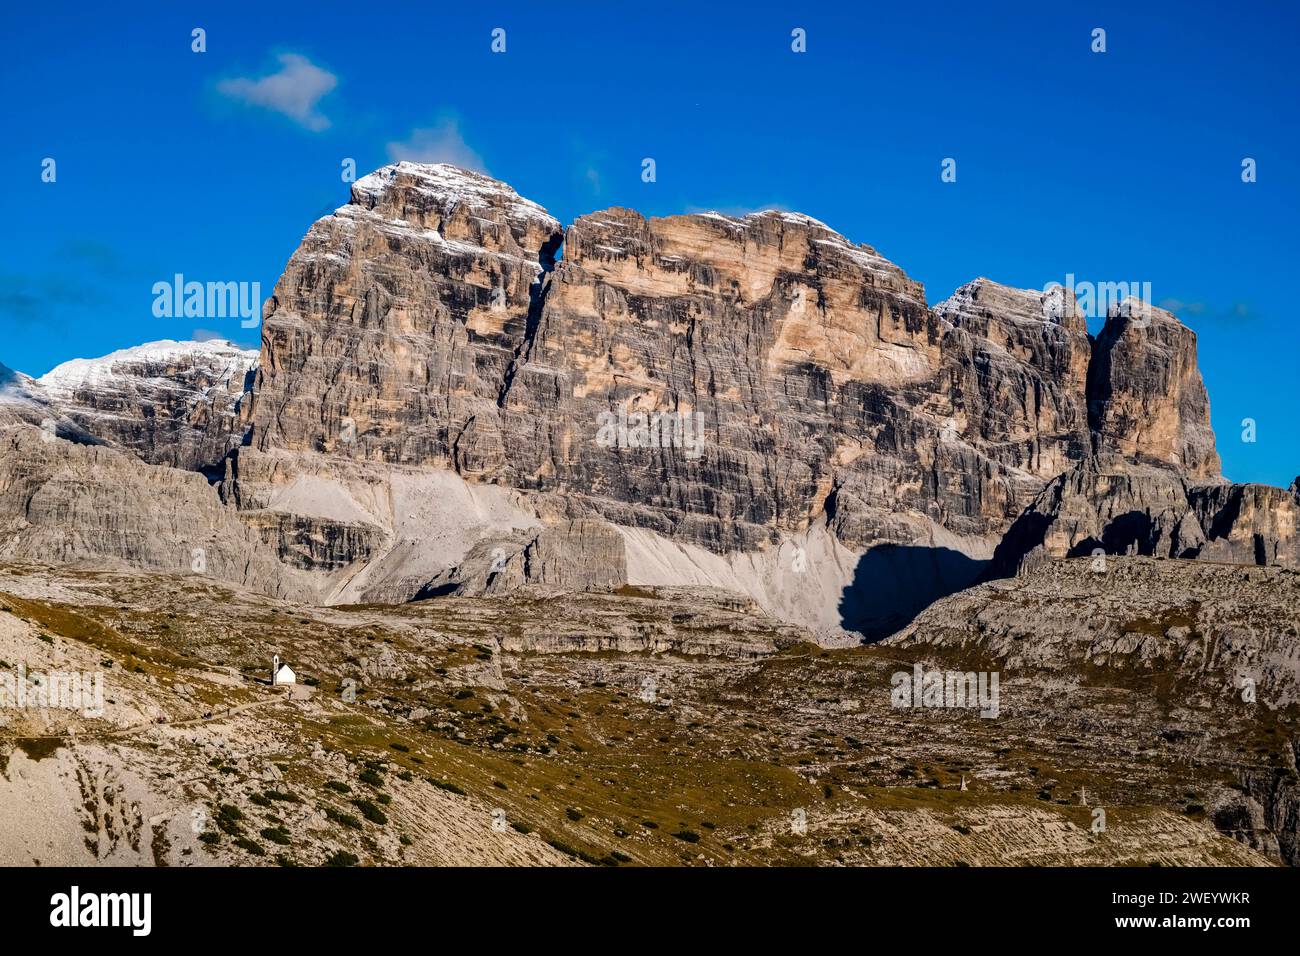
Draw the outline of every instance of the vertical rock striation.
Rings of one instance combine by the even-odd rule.
[[[1197,365],[1196,336],[1167,311],[1130,299],[1113,307],[1095,343],[1088,378],[1089,421],[1098,454],[1115,453],[1136,461],[1172,468],[1192,479],[1213,480],[1220,477],[1220,463],[1210,422],[1208,396]]]
[[[161,341],[115,352],[98,359],[77,359],[60,365],[36,381],[46,401],[64,418],[101,441],[132,452],[148,463],[220,475],[225,457],[244,442],[246,427],[240,423],[241,407],[248,395],[260,353],[220,341],[190,342]]]
[[[1094,341],[1069,291],[1033,292],[977,278],[931,309],[920,284],[870,246],[855,245],[816,219],[789,212],[649,218],[619,207],[581,216],[568,228],[503,182],[453,167],[397,162],[357,181],[346,206],[312,224],[265,306],[261,358],[226,345],[164,343],[60,368],[38,383],[9,372],[0,383],[0,427],[25,428],[56,416],[55,434],[130,451],[150,463],[220,474],[229,548],[247,550],[246,578],[278,590],[303,584],[319,600],[403,601],[418,594],[495,592],[523,585],[613,587],[632,579],[742,589],[775,614],[889,629],[927,600],[968,583],[999,545],[992,573],[1015,573],[1040,560],[1102,548],[1116,552],[1278,564],[1296,563],[1300,492],[1223,483],[1192,333],[1168,313],[1131,300],[1114,309]],[[164,561],[123,536],[93,534],[61,548],[69,554]],[[56,441],[20,483],[26,494],[77,495],[58,478],[58,457],[75,455]]]
[[[489,476],[502,469],[506,452],[496,413],[498,399],[525,335],[540,276],[549,267],[561,237],[559,222],[500,182],[447,166],[425,166],[402,162],[362,178],[353,185],[350,204],[315,222],[290,260],[264,313],[263,354],[251,414],[258,450],[314,451],[389,463],[454,467],[466,474]]]

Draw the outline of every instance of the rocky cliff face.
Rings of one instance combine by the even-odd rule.
[[[928,310],[921,286],[870,248],[855,246],[814,219],[789,213],[761,213],[737,219],[712,214],[647,220],[632,211],[615,209],[581,218],[567,232],[564,258],[548,279],[538,328],[506,395],[503,412],[512,430],[524,429],[511,473],[517,486],[564,490],[610,520],[724,551],[763,548],[833,509],[838,536],[850,546],[913,542],[935,526],[975,539],[1000,532],[1057,466],[1056,456],[1083,448],[1082,401],[1061,394],[1082,386],[1087,333],[1038,319],[1022,323],[1009,314],[997,329],[1002,345],[986,337],[984,301],[1016,294],[981,280],[945,309]],[[704,431],[704,452],[697,459],[667,441],[599,443],[601,421],[643,420],[654,422],[698,415]],[[976,349],[1017,381],[980,386],[971,359]],[[1035,408],[1025,426],[1010,426],[1049,377],[1048,409]],[[1078,381],[1056,381],[1073,361]]]
[[[599,517],[724,552],[766,548],[832,510],[838,537],[852,547],[913,542],[935,528],[984,543],[1003,532],[1044,483],[1087,454],[1089,339],[1073,302],[977,280],[931,311],[920,285],[870,247],[856,246],[811,217],[773,211],[739,218],[710,214],[648,219],[629,209],[612,209],[581,217],[568,229],[558,264],[559,223],[505,185],[457,169],[401,163],[358,181],[350,204],[315,224],[291,261],[266,317],[263,362],[251,418],[258,451],[312,451],[374,462],[433,465],[561,500],[551,505],[565,517]]]
[[[879,458],[886,469],[911,436],[938,431],[912,415],[899,391],[932,376],[940,355],[938,325],[925,307],[921,287],[870,249],[858,249],[813,219],[777,212],[738,219],[707,215],[648,220],[629,210],[614,209],[580,218],[568,231],[564,258],[548,281],[537,331],[526,350],[502,407],[511,431],[523,432],[510,473],[520,486],[582,494],[591,508],[612,521],[690,540],[719,551],[752,549],[806,525],[835,487],[835,473],[859,457]],[[687,444],[662,435],[664,421],[695,429],[702,444],[695,458]],[[661,422],[658,434],[636,437],[641,421]],[[601,422],[616,422],[620,431],[600,442]]]
[[[108,447],[78,444],[28,426],[0,430],[0,559],[32,559],[60,563],[106,563],[235,582],[278,596],[293,593],[322,596],[315,583],[275,560],[274,554],[259,545],[255,532],[240,522],[233,511],[224,507],[202,475],[173,468],[144,465],[130,453]]]
[[[1021,574],[1047,560],[1098,553],[1206,560],[1213,562],[1300,567],[1300,508],[1294,493],[1263,485],[1196,484],[1167,469],[1135,464],[1120,458],[1092,459],[1053,480],[1014,523],[996,549],[988,576]]]
[[[970,582],[1001,541],[995,570],[1011,574],[1037,560],[1092,549],[1284,564],[1296,554],[1297,494],[1221,484],[1193,334],[1167,313],[1126,302],[1093,341],[1068,291],[1032,292],[977,278],[931,309],[920,284],[878,253],[803,215],[771,211],[738,218],[709,213],[654,219],[617,207],[581,217],[568,228],[503,183],[452,167],[397,163],[357,181],[347,205],[312,225],[265,308],[261,361],[232,349],[144,349],[65,367],[35,385],[10,375],[10,417],[31,424],[53,408],[74,440],[104,442],[155,463],[209,471],[224,466],[218,493],[245,549],[249,576],[276,588],[307,580],[313,600],[402,602],[422,593],[502,593],[516,587],[709,586],[741,591],[772,613],[830,632],[843,626],[886,634],[930,600]],[[77,547],[132,561],[137,552],[116,538]]]
[[[504,454],[496,407],[517,351],[522,347],[540,277],[560,243],[560,223],[504,184],[451,167],[398,163],[355,182],[349,204],[313,225],[277,284],[263,320],[263,359],[249,416],[258,450],[314,451],[386,463],[456,467],[475,475],[498,469]]]
[[[1086,389],[1091,347],[1085,319],[1068,291],[1060,289],[1045,293],[1016,289],[978,278],[935,307],[936,314],[953,325],[945,340],[944,371],[947,379],[943,393],[951,395],[966,432],[979,436],[985,455],[998,457],[1008,467],[1040,479],[1057,475],[1085,457],[1089,444]]]
[[[1088,375],[1088,412],[1098,454],[1117,453],[1131,460],[1173,468],[1193,479],[1210,480],[1220,477],[1220,464],[1209,419],[1208,396],[1197,365],[1196,336],[1171,314],[1153,306],[1130,299],[1113,307],[1095,343]]]
[[[102,443],[69,419],[53,404],[40,382],[22,373],[14,371],[0,364],[0,429],[22,425],[38,427],[52,438],[60,437],[86,444]]]
[[[250,391],[259,353],[222,341],[188,342],[161,341],[123,350],[94,360],[79,359],[62,364],[35,381],[46,401],[66,420],[105,443],[131,451],[146,462],[184,469],[219,474],[225,457],[244,442],[244,428],[240,423],[241,405]]]

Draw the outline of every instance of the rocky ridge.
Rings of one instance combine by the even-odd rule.
[[[148,348],[91,365],[115,370],[102,388],[74,362],[42,386],[75,440],[101,442],[159,464],[203,470],[219,484],[221,519],[230,525],[227,580],[277,593],[295,586],[306,600],[403,602],[418,595],[490,593],[536,584],[591,589],[629,585],[726,587],[828,639],[847,630],[886,634],[934,597],[969,583],[995,554],[999,574],[1101,540],[1141,553],[1286,564],[1295,552],[1295,494],[1222,483],[1193,334],[1168,313],[1127,303],[1115,308],[1095,341],[1068,291],[1022,291],[977,278],[931,309],[921,285],[869,246],[855,245],[814,218],[775,210],[736,218],[712,213],[651,219],[621,208],[581,216],[568,228],[503,183],[459,169],[402,162],[358,180],[347,205],[312,225],[265,307],[261,358],[237,351]],[[138,561],[155,549],[184,554],[188,529],[148,549],[70,528],[76,557]],[[10,556],[37,556],[44,544],[23,501],[8,500]],[[919,583],[890,610],[861,608],[896,578]],[[11,486],[55,482],[61,463],[42,455]],[[1118,474],[1129,498],[1109,503],[1091,476]],[[1128,512],[1152,513],[1140,534]]]
[[[250,389],[260,353],[222,341],[178,342],[167,340],[124,349],[96,359],[78,359],[63,363],[38,379],[0,367],[0,423],[27,423],[44,427],[49,434],[83,444],[101,444],[125,451],[148,463],[220,475],[225,457],[245,442],[245,428],[240,423],[240,407]]]
[[[998,546],[985,576],[996,577],[1020,574],[1047,560],[1094,554],[1139,555],[1300,569],[1300,494],[1294,486],[1288,490],[1259,484],[1195,483],[1168,469],[1145,466],[1112,457],[1088,460],[1051,481],[1012,526]]]
[[[249,393],[260,353],[218,340],[196,342],[161,341],[115,352],[98,359],[66,361],[36,381],[47,401],[67,419],[104,442],[128,450],[150,464],[220,474],[226,456],[245,442],[245,435],[239,423],[241,405]]]

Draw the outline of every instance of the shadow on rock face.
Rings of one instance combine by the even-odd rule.
[[[1090,537],[1081,540],[1068,550],[1067,557],[1088,556],[1098,549],[1109,555],[1137,554],[1149,556],[1155,554],[1160,535],[1149,514],[1136,511],[1130,511],[1112,518],[1103,530],[1100,538]]]
[[[852,583],[842,591],[839,607],[842,628],[862,634],[865,643],[874,643],[902,628],[934,601],[972,585],[988,563],[949,548],[895,545],[880,545],[868,551],[858,561]]]

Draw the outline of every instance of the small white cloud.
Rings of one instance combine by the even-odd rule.
[[[258,350],[261,344],[240,342],[234,339],[228,334],[201,328],[193,329],[190,337],[191,341],[202,343],[207,342],[223,342],[244,350]]]
[[[285,115],[311,131],[322,131],[330,126],[330,122],[317,108],[319,101],[337,86],[338,80],[334,74],[317,66],[301,54],[285,53],[277,56],[281,67],[278,71],[256,79],[243,77],[222,80],[217,85],[218,92],[244,103],[263,107]]]
[[[211,341],[228,342],[232,341],[228,334],[204,328],[195,328],[191,334],[191,340],[197,342],[207,342]]]
[[[1249,303],[1239,301],[1226,308],[1202,301],[1185,301],[1174,298],[1169,298],[1158,302],[1159,307],[1184,317],[1205,318],[1223,321],[1250,321],[1258,315]]]
[[[487,172],[482,159],[466,142],[460,131],[458,123],[453,117],[438,121],[434,126],[414,129],[406,140],[389,142],[386,147],[389,158],[394,161],[404,160],[423,163],[446,163],[483,173]]]

